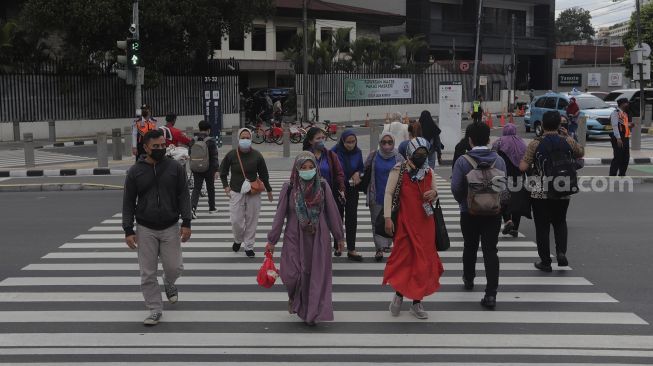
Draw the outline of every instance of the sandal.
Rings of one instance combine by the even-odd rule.
[[[356,254],[352,254],[352,252],[353,251],[348,251],[347,255],[348,259],[354,261],[358,262],[362,262],[363,260],[363,259],[362,255],[359,254],[354,251],[353,252]]]
[[[384,255],[384,251],[382,250],[377,250],[375,255],[374,257],[377,262],[381,262],[383,259]]]
[[[342,252],[338,250],[334,250],[334,256],[339,257],[342,255]]]

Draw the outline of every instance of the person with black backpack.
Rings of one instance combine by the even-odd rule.
[[[215,202],[215,179],[219,168],[218,153],[218,148],[215,139],[210,136],[211,126],[207,121],[203,120],[197,125],[200,131],[199,135],[193,138],[190,143],[189,156],[190,154],[190,168],[193,175],[194,183],[191,201],[192,205],[192,215],[193,219],[197,218],[196,212],[200,194],[205,181],[207,189],[209,208],[209,214],[213,214],[217,212]]]
[[[487,283],[485,291],[485,295],[481,301],[481,305],[488,309],[495,309],[499,278],[499,262],[497,245],[501,222],[502,191],[506,189],[506,167],[505,162],[496,152],[489,149],[490,129],[487,125],[480,123],[472,123],[466,131],[471,150],[462,156],[455,162],[451,182],[451,189],[454,197],[460,206],[461,216],[460,220],[464,243],[463,256],[463,283],[466,290],[472,290],[474,286],[475,270],[479,241],[482,249]]]
[[[524,157],[520,163],[521,172],[533,171],[528,181],[531,198],[536,234],[536,239],[540,261],[535,263],[536,268],[545,272],[552,272],[549,237],[550,226],[553,226],[555,239],[557,264],[561,267],[568,266],[568,260],[566,256],[568,235],[566,218],[571,195],[579,192],[576,159],[584,157],[584,148],[571,137],[566,129],[560,127],[561,115],[557,110],[544,113],[542,126],[544,130],[543,136],[535,139],[528,146]]]

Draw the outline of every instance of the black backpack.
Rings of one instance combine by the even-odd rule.
[[[549,198],[559,198],[568,196],[579,192],[576,160],[573,155],[573,150],[566,140],[557,135],[550,135],[542,138],[535,154],[536,166],[543,178],[543,188]]]

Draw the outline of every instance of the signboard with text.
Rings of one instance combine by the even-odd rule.
[[[344,83],[346,100],[360,100],[383,99],[408,99],[412,98],[412,79],[408,78],[380,78],[376,79],[345,79]]]
[[[558,77],[558,86],[582,86],[582,74],[559,74]]]
[[[587,82],[588,87],[600,87],[601,85],[601,73],[588,73],[588,84]]]
[[[444,146],[444,151],[449,152],[454,151],[454,147],[459,141],[461,137],[463,104],[462,97],[463,89],[462,82],[458,81],[442,82],[439,85],[439,126],[442,131],[441,136],[441,141]]]

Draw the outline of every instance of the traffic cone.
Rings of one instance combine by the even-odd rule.
[[[486,123],[487,124],[489,128],[493,128],[492,114],[491,116],[490,112],[487,112],[487,116]]]
[[[369,118],[369,113],[366,114],[365,123],[365,127],[369,127],[370,126],[369,121],[370,123]]]
[[[502,112],[500,119],[500,126],[503,127],[505,126],[505,116]]]

